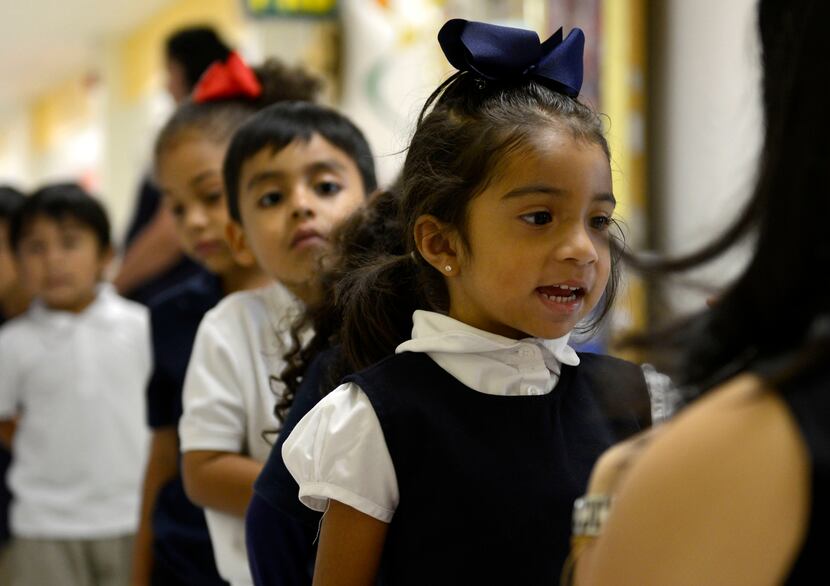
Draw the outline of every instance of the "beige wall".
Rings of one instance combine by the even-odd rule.
[[[674,254],[690,251],[713,236],[741,209],[752,183],[761,133],[761,120],[759,100],[759,60],[755,26],[755,0],[666,0],[655,7],[652,56],[654,89],[651,160],[654,239],[662,250]],[[704,282],[721,283],[739,270],[743,256],[739,253],[699,275]],[[683,310],[700,307],[707,293],[674,289],[669,297],[670,306]]]

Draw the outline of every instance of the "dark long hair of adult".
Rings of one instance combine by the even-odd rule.
[[[669,335],[660,337],[659,346],[673,348],[680,356],[678,381],[691,388],[705,390],[753,364],[779,362],[783,367],[770,375],[773,384],[821,362],[826,365],[828,357],[828,331],[820,318],[830,312],[826,273],[830,264],[830,231],[821,223],[830,216],[830,113],[823,84],[830,76],[830,37],[823,28],[830,17],[830,4],[822,0],[760,0],[758,15],[762,49],[765,137],[756,184],[751,198],[741,215],[716,241],[684,259],[654,263],[652,269],[658,272],[685,270],[712,260],[747,236],[755,236],[756,248],[747,268],[710,309],[680,324]]]

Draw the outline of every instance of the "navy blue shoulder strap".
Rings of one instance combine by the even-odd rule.
[[[643,372],[639,366],[624,360],[605,355],[589,353],[579,353],[580,365],[577,369],[577,376],[586,382],[594,393],[617,438],[621,440],[645,429],[651,426],[651,401]]]

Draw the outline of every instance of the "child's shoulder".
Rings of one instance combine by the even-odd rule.
[[[652,414],[651,395],[642,367],[626,360],[607,355],[590,353],[579,353],[580,363],[576,370],[576,378],[584,388],[589,389],[598,401],[611,423],[619,440],[652,425]]]
[[[127,320],[141,323],[149,321],[149,311],[146,306],[121,296],[111,286],[107,286],[99,292],[99,302],[104,305],[107,316],[116,321]]]
[[[647,391],[645,374],[640,366],[626,360],[605,354],[595,354],[591,352],[578,352],[579,358],[579,364],[576,368],[579,378],[585,379],[593,386],[604,389],[630,389],[631,393],[640,394]]]
[[[261,289],[255,289],[235,292],[226,296],[215,305],[206,315],[205,320],[215,322],[229,320],[234,320],[241,316],[245,316],[253,312],[259,311],[264,305]]]
[[[273,323],[287,314],[296,315],[297,302],[281,283],[274,282],[258,289],[241,291],[230,294],[223,299],[205,315],[205,321],[213,324],[228,323],[232,324],[249,323]]]
[[[576,352],[580,359],[579,370],[583,372],[601,375],[616,375],[614,374],[633,376],[639,379],[644,379],[644,375],[641,367],[636,364],[624,359],[608,355],[589,352]]]
[[[150,313],[154,320],[161,319],[175,319],[183,313],[203,315],[209,310],[217,305],[224,298],[220,283],[215,276],[208,274],[197,274],[173,287],[162,292],[150,299],[148,306]]]
[[[0,327],[0,343],[7,344],[11,341],[15,341],[20,340],[21,336],[27,336],[34,326],[30,309],[19,315],[3,323]]]

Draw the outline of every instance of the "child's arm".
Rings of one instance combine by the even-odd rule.
[[[330,500],[328,508],[323,518],[313,581],[313,586],[370,586],[375,584],[387,531],[389,525],[335,500]]]
[[[180,448],[182,452],[182,473],[185,489],[190,500],[197,505],[243,518],[253,492],[253,484],[263,465],[245,453],[245,448],[248,420],[243,392],[257,388],[254,365],[241,366],[242,355],[256,353],[251,356],[243,356],[245,360],[263,360],[257,350],[248,345],[241,345],[245,337],[235,329],[240,316],[232,311],[220,314],[208,313],[199,327],[185,380],[183,395],[184,412],[179,424]]]
[[[16,419],[0,419],[0,444],[8,450],[11,451],[12,443],[17,424]]]
[[[217,451],[197,450],[184,452],[182,462],[184,483],[186,492],[191,501],[198,505],[233,515],[243,517],[253,494],[253,485],[263,467],[262,463],[238,453]]]
[[[136,238],[125,254],[120,266],[118,275],[114,278],[114,285],[121,294],[128,293],[142,284],[174,266],[182,257],[181,245],[175,230],[174,218],[166,206],[161,205],[159,209],[151,221]]]
[[[143,485],[140,521],[134,544],[131,584],[135,586],[145,586],[150,584],[154,561],[153,554],[153,542],[154,538],[152,520],[158,495],[162,487],[177,475],[178,467],[178,440],[175,426],[154,429]]]
[[[20,365],[20,361],[15,350],[20,348],[22,344],[16,344],[14,340],[9,340],[8,330],[4,329],[3,336],[0,336],[0,443],[10,451],[17,424],[17,416],[20,411],[19,399],[18,395],[21,386],[17,374]]]

